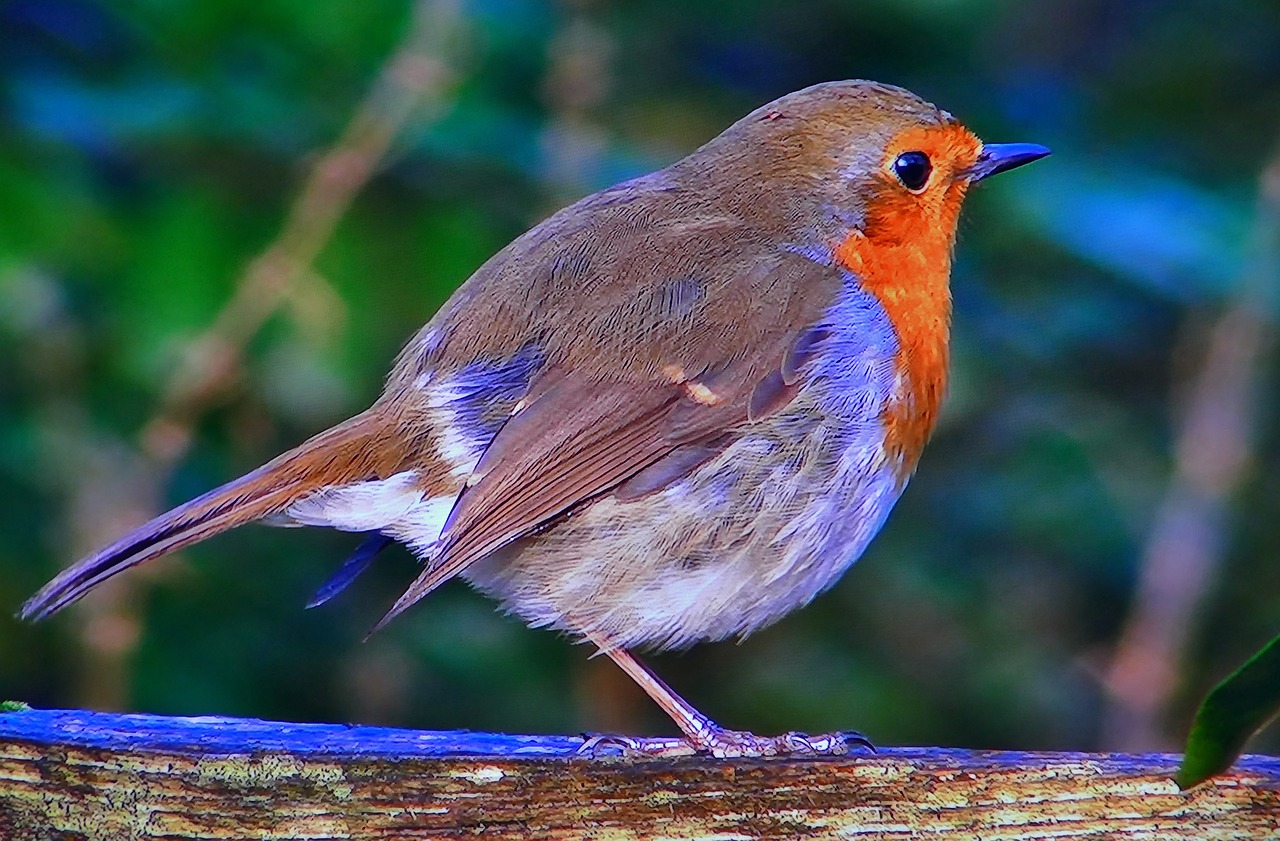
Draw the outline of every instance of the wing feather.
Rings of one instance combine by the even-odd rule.
[[[569,364],[551,365],[534,381],[524,404],[494,437],[449,516],[435,558],[373,629],[377,629],[475,561],[513,541],[538,530],[602,494],[621,488],[620,499],[634,498],[679,480],[725,447],[750,424],[785,407],[797,391],[799,372],[825,334],[821,327],[834,271],[829,267],[799,257],[772,260],[771,272],[791,275],[785,279],[757,276],[753,285],[764,296],[751,302],[752,309],[773,312],[773,322],[754,328],[749,346],[736,345],[727,334],[692,338],[683,355],[670,353],[668,364],[632,364],[613,370]],[[613,330],[639,330],[643,325],[611,324]],[[806,282],[819,289],[806,301]]]

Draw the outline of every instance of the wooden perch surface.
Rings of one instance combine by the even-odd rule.
[[[411,731],[359,726],[294,724],[223,718],[177,718],[68,711],[29,710],[0,714],[0,839],[435,839],[786,839],[835,837],[864,839],[1280,839],[1280,757],[1245,756],[1230,773],[1189,792],[1180,792],[1171,780],[1179,759],[1173,755],[1059,754],[897,748],[833,759],[788,760],[628,759],[617,756],[579,757],[580,738]]]

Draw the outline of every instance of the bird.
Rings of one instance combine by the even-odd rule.
[[[121,571],[253,521],[363,533],[364,543],[312,600],[320,604],[351,583],[386,545],[401,543],[419,559],[422,570],[376,626],[375,631],[454,577],[460,577],[532,626],[554,629],[607,655],[676,722],[680,737],[600,736],[631,755],[767,756],[845,753],[862,737],[850,733],[761,735],[722,727],[677,694],[636,655],[749,635],[803,606],[834,584],[879,531],[912,474],[938,417],[947,382],[951,264],[960,207],[973,184],[1050,154],[1031,143],[986,144],[949,113],[900,87],[864,80],[819,83],[764,104],[676,163],[588,196],[546,218],[484,262],[404,346],[373,405],[243,476],[162,514],[64,570],[27,601],[19,614],[30,621],[49,617]]]

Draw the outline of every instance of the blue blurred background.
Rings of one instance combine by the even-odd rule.
[[[357,541],[350,534],[248,528],[128,574],[43,626],[20,625],[10,614],[57,569],[148,516],[235,476],[371,402],[398,347],[481,261],[552,210],[588,192],[675,160],[760,103],[820,80],[865,77],[904,85],[951,111],[987,140],[1046,143],[1055,157],[983,186],[965,208],[955,270],[954,382],[941,427],[887,528],[842,582],[806,610],[747,640],[652,659],[671,683],[723,724],[760,730],[858,728],[880,743],[1045,749],[1176,747],[1199,695],[1280,628],[1280,496],[1273,338],[1280,245],[1280,4],[1141,0],[876,0],[872,2],[423,0],[201,2],[22,0],[0,3],[0,696],[50,706],[545,732],[670,732],[671,724],[609,664],[547,632],[527,630],[460,584],[451,584],[366,644],[363,634],[416,571],[401,549],[334,603],[306,612],[301,606]],[[1280,750],[1275,732],[1255,746]]]

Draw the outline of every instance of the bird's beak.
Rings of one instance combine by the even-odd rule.
[[[1020,143],[1010,143],[1006,144],[985,144],[975,163],[969,170],[971,182],[976,182],[991,176],[1029,163],[1051,154],[1051,150],[1038,144]]]

